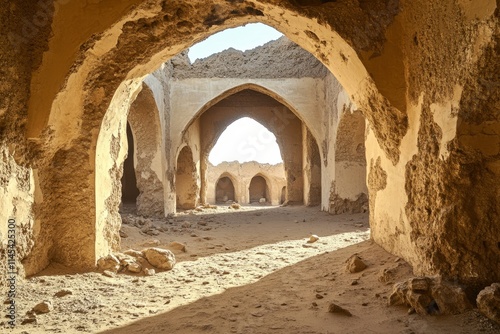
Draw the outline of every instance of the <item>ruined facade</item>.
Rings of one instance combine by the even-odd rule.
[[[214,166],[209,163],[207,171],[207,201],[211,204],[224,204],[228,202],[236,202],[242,204],[268,204],[275,205],[284,204],[285,200],[282,200],[282,194],[286,189],[287,185],[283,163],[274,165],[257,163],[256,161],[241,163],[235,161],[233,162],[224,162]],[[259,203],[261,198],[265,198],[265,203]]]
[[[16,218],[17,266],[21,273],[34,274],[54,261],[79,269],[92,269],[97,259],[118,247],[119,239],[122,164],[127,154],[127,115],[133,112],[132,105],[147,86],[158,110],[159,137],[155,139],[161,153],[147,153],[153,163],[146,178],[158,178],[163,185],[163,213],[174,212],[176,205],[176,179],[178,158],[184,146],[189,146],[196,175],[201,175],[195,184],[204,198],[203,152],[197,144],[201,119],[193,117],[245,88],[269,96],[293,112],[316,139],[321,157],[321,206],[328,209],[341,189],[354,193],[350,188],[337,182],[336,160],[346,168],[350,163],[335,158],[335,142],[343,114],[359,110],[366,122],[365,135],[366,184],[369,197],[372,240],[411,263],[418,274],[439,274],[477,288],[500,279],[497,262],[500,255],[500,181],[500,123],[498,79],[499,67],[499,31],[497,2],[492,0],[394,1],[284,1],[266,0],[232,1],[186,1],[134,0],[107,2],[49,1],[43,5],[13,0],[0,9],[1,24],[0,145],[0,239],[2,243],[1,262],[5,264],[8,217]],[[202,78],[175,78],[175,65],[165,62],[194,43],[218,31],[250,22],[263,22],[279,30],[319,60],[330,72],[325,76],[312,75],[294,82],[298,75],[284,71],[279,86],[266,78],[241,75],[203,82]],[[342,157],[354,156],[354,170],[360,166],[357,146],[353,149],[341,149]],[[322,116],[308,112],[308,104],[323,99]],[[190,80],[197,83],[198,96],[193,100]],[[301,198],[288,183],[287,196]],[[304,184],[309,179],[302,174],[294,179]],[[298,169],[292,164],[290,175]]]

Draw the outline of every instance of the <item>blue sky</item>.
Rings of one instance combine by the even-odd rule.
[[[274,135],[266,129],[263,125],[248,117],[244,117],[231,124],[223,133],[212,150],[209,155],[209,160],[214,166],[224,161],[235,161],[244,162],[253,160],[262,163],[276,164],[282,161],[279,148]],[[240,27],[225,30],[211,36],[205,40],[191,47],[188,53],[191,63],[200,58],[204,58],[232,47],[232,48],[243,51],[251,49],[281,37],[281,33],[270,27],[260,23],[255,23]]]
[[[255,23],[222,31],[209,37],[205,40],[192,46],[189,50],[188,56],[192,62],[199,58],[204,58],[232,47],[232,48],[243,51],[251,49],[264,44],[272,40],[280,38],[283,35],[275,29],[261,23]]]

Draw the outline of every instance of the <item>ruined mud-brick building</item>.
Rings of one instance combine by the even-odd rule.
[[[499,262],[500,254],[500,184],[499,38],[497,1],[489,0],[422,0],[322,1],[316,0],[166,1],[162,0],[86,1],[53,0],[34,2],[10,0],[0,7],[0,72],[0,231],[2,263],[6,263],[8,217],[16,218],[17,264],[20,273],[33,274],[55,261],[80,270],[94,267],[97,259],[119,247],[121,172],[127,149],[127,115],[132,133],[136,116],[151,129],[135,136],[149,149],[142,153],[142,162],[150,162],[140,177],[149,180],[147,193],[154,198],[163,194],[162,202],[143,203],[145,209],[165,214],[180,206],[188,207],[203,199],[203,165],[208,148],[189,144],[197,132],[216,137],[217,127],[201,129],[204,117],[221,117],[226,107],[245,100],[264,101],[280,112],[291,111],[299,121],[290,121],[305,141],[311,132],[311,145],[296,144],[314,151],[313,138],[320,154],[322,210],[329,210],[330,203],[348,203],[335,176],[345,154],[350,157],[351,148],[340,149],[335,140],[337,131],[356,129],[362,115],[366,123],[363,146],[353,152],[364,152],[372,239],[386,249],[410,262],[417,274],[437,274],[476,287],[500,280]],[[307,75],[305,87],[284,79],[281,85],[266,85],[266,77],[254,78],[247,76],[234,81],[182,76],[165,81],[162,72],[173,70],[163,64],[193,44],[218,31],[250,22],[260,22],[273,26],[310,53],[329,70],[326,76]],[[292,161],[287,168],[287,201],[304,201],[304,183],[314,184],[314,176],[296,172],[299,166]],[[328,101],[320,118],[313,112],[319,101]],[[133,103],[149,105],[150,115],[141,115]],[[193,170],[199,170],[201,177],[193,184]],[[169,118],[169,107],[177,110],[175,118]],[[188,89],[196,82],[198,95]]]
[[[224,162],[215,166],[209,163],[207,170],[207,201],[211,204],[223,204],[235,202],[242,204],[266,204],[277,205],[286,203],[286,180],[284,167],[283,163],[273,165],[269,164],[262,164],[255,161],[241,163],[234,161],[232,162]]]

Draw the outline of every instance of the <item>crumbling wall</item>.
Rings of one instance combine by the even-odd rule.
[[[272,41],[254,49],[243,52],[232,48],[206,58],[196,60],[192,65],[185,51],[172,59],[173,71],[172,75],[174,79],[181,80],[192,78],[254,78],[265,79],[288,78],[322,78],[326,76],[328,71],[324,65],[310,53],[306,51],[295,43],[284,36],[275,41]]]
[[[253,21],[261,21],[282,30],[287,36],[313,54],[336,76],[351,99],[363,113],[369,125],[366,144],[367,160],[388,176],[383,189],[369,187],[370,196],[376,192],[371,219],[371,229],[374,240],[412,263],[418,273],[439,274],[465,282],[482,284],[500,279],[498,271],[491,270],[498,263],[498,160],[498,117],[496,79],[498,71],[498,4],[492,0],[476,2],[459,0],[425,1],[276,1],[267,0],[206,2],[199,0],[180,2],[126,0],[111,2],[60,2],[54,18],[43,25],[16,54],[2,33],[2,71],[1,98],[2,149],[8,156],[3,165],[16,163],[4,178],[11,180],[17,178],[16,172],[33,173],[35,189],[28,194],[28,202],[40,190],[32,210],[35,222],[34,245],[24,262],[31,272],[36,272],[53,260],[79,268],[93,266],[97,255],[111,251],[117,232],[115,221],[99,214],[97,198],[96,178],[103,173],[116,180],[119,166],[98,165],[95,149],[102,126],[116,138],[106,140],[116,146],[122,123],[117,120],[105,120],[108,109],[119,111],[132,102],[133,92],[144,76],[169,58],[195,42],[219,30]],[[38,8],[23,1],[13,1],[1,9],[2,32],[22,32],[25,14],[30,19]],[[4,198],[12,203],[18,190],[3,187]],[[121,149],[107,147],[102,157],[121,154]],[[114,192],[110,202],[101,208],[114,210]],[[103,183],[100,187],[111,187],[115,184]]]
[[[176,198],[177,208],[183,210],[194,209],[198,204],[199,197],[198,174],[196,166],[193,157],[193,152],[189,146],[186,146],[181,149],[177,159],[175,181]]]
[[[331,190],[330,205],[329,212],[335,214],[345,213],[346,212],[353,213],[368,212],[368,205],[366,175],[365,138],[365,118],[359,110],[351,110],[352,106],[344,105],[340,115],[336,133],[335,148],[335,183]]]
[[[164,213],[164,203],[163,196],[164,192],[163,177],[163,166],[161,138],[162,133],[161,126],[159,119],[159,112],[152,92],[147,85],[143,84],[142,89],[135,100],[132,104],[128,117],[128,121],[134,133],[135,147],[134,165],[137,184],[140,193],[136,200],[137,212],[144,216],[162,216]]]

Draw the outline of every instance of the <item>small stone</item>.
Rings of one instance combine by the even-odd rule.
[[[67,295],[71,295],[72,293],[72,291],[68,290],[63,290],[65,289],[58,291],[54,296],[59,298],[63,297]]]
[[[238,203],[232,203],[231,206],[232,209],[240,209],[241,207],[242,206]]]
[[[361,271],[367,268],[367,265],[362,261],[360,257],[356,255],[352,255],[346,262],[347,262],[346,270],[351,273],[356,273]]]
[[[312,235],[308,238],[310,239],[306,242],[309,243],[313,243],[319,240],[319,237],[316,235]]]
[[[415,308],[411,307],[410,307],[407,312],[408,315],[412,315],[412,314],[416,313],[416,312]]]
[[[119,233],[121,238],[128,238],[128,234],[124,231],[121,229],[120,229]]]
[[[182,243],[173,241],[169,244],[169,248],[171,249],[180,251],[184,252],[188,251],[186,249],[186,245]]]
[[[139,263],[133,262],[135,263],[130,263],[127,267],[128,271],[132,272],[133,273],[140,273],[142,271],[142,267]]]
[[[331,303],[329,306],[328,311],[331,313],[336,313],[347,316],[351,317],[352,316],[351,312],[344,308],[334,303]]]
[[[318,293],[315,295],[317,299],[323,299],[324,297],[324,296]]]
[[[478,308],[480,312],[490,319],[500,324],[500,283],[494,283],[481,291],[476,298]]]
[[[33,307],[33,308],[31,311],[36,314],[43,314],[48,313],[53,310],[53,305],[51,301],[47,301],[47,300],[40,303]]]
[[[143,258],[143,254],[139,251],[133,249],[129,249],[124,252],[124,254],[129,255],[135,258]]]
[[[189,228],[191,227],[191,223],[190,223],[186,221],[182,223],[181,227],[184,228]]]
[[[141,251],[150,264],[159,269],[171,270],[174,266],[176,262],[174,254],[169,250],[157,248],[148,248]]]
[[[351,283],[352,286],[360,284],[359,283],[359,281],[357,280],[353,280]]]
[[[99,259],[97,263],[99,270],[103,270],[103,271],[107,270],[111,271],[116,272],[120,269],[120,261],[113,255],[111,254],[109,255]]]
[[[116,277],[116,273],[112,271],[108,270],[105,270],[103,273],[104,276],[112,278]]]
[[[160,245],[162,243],[157,239],[151,239],[149,240],[148,240],[141,245],[147,247],[152,247]]]
[[[316,302],[312,302],[312,306],[315,307],[319,306],[318,305]]]
[[[143,271],[146,276],[152,276],[156,274],[155,270],[151,268],[152,269],[146,268],[144,268]]]
[[[266,198],[260,198],[259,201],[259,203],[266,203]]]
[[[198,225],[205,226],[207,225],[207,222],[205,221],[201,221],[197,223]]]
[[[355,223],[354,225],[355,227],[359,227],[360,228],[364,226],[364,224],[362,223]]]
[[[21,325],[32,324],[37,324],[37,319],[35,315],[28,317],[22,320]]]

